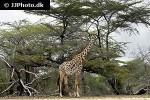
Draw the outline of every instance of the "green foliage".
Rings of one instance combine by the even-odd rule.
[[[117,63],[113,62],[107,62],[105,63],[104,64],[104,72],[107,78],[115,77],[116,78],[123,81],[127,78],[131,76],[131,74],[129,70],[123,67],[118,65]]]
[[[137,7],[136,5],[142,3],[142,1],[138,1],[130,0],[127,1],[123,0],[119,1],[109,0],[96,0],[92,1],[88,0],[51,0],[52,5],[50,10],[27,10],[24,12],[39,15],[44,15],[56,20],[54,21],[38,23],[31,23],[25,20],[22,20],[18,22],[8,22],[2,23],[2,26],[6,26],[8,27],[0,30],[0,50],[6,59],[17,68],[20,66],[32,68],[35,67],[34,71],[41,75],[42,77],[52,75],[52,77],[56,76],[58,73],[51,69],[49,70],[52,66],[55,68],[64,61],[72,59],[74,56],[80,52],[86,47],[89,34],[96,34],[97,38],[91,50],[86,58],[83,63],[84,68],[86,71],[96,73],[96,75],[88,74],[88,77],[86,78],[87,82],[91,89],[91,94],[95,89],[98,94],[101,93],[100,90],[109,91],[107,85],[103,82],[110,78],[116,78],[118,81],[117,88],[121,91],[123,83],[128,79],[134,81],[139,79],[141,81],[148,79],[149,74],[145,72],[144,68],[138,66],[142,66],[143,62],[140,58],[127,63],[126,65],[122,66],[119,65],[120,61],[114,59],[121,57],[121,55],[126,53],[124,51],[127,43],[118,42],[109,34],[116,33],[118,29],[130,32],[136,32],[137,30],[130,25],[134,24],[142,23],[149,26],[149,15],[150,11],[147,6],[141,6]],[[52,83],[50,80],[40,81],[38,85],[38,89],[42,91],[44,87],[48,87],[46,91],[48,92],[48,89],[54,90],[57,88],[56,84],[56,78],[52,78]],[[10,78],[4,76],[4,72],[0,70],[0,74],[3,79],[7,78],[6,80]],[[149,71],[149,67],[145,67]]]
[[[81,85],[82,87],[81,86],[82,92],[85,88],[85,94],[82,95],[91,95],[89,96],[93,95],[91,96],[99,95],[103,94],[108,93],[108,87],[105,83],[106,80],[104,79],[106,78],[100,75],[90,73],[84,72],[82,75],[83,78],[84,76],[84,81],[81,81],[80,87]]]
[[[138,58],[134,59],[130,61],[127,62],[126,65],[122,66],[129,71],[130,75],[130,76],[126,78],[127,82],[129,82],[133,87],[133,91],[136,91],[142,88],[147,86],[149,84],[149,80],[150,76],[149,78],[149,73],[148,71],[150,70],[150,66],[145,63],[144,60],[141,59],[141,58]]]
[[[0,83],[5,83],[5,86],[4,84],[0,84],[0,92],[2,92],[2,90],[8,85],[6,84],[8,81],[8,69],[7,71],[5,63],[2,62],[2,60],[0,60]]]
[[[134,59],[134,60],[127,62],[128,63],[124,66],[126,67],[131,71],[135,71],[136,68],[137,70],[138,65],[143,62],[142,61],[141,59]]]
[[[113,76],[111,77],[115,76],[113,75],[115,72],[115,70],[117,66],[115,63],[110,62],[106,62],[105,64],[104,62],[104,70],[105,68],[104,72],[107,73],[108,77],[109,77]]]
[[[95,68],[98,67],[99,67],[100,63],[100,61],[98,60],[90,60],[90,61],[86,59],[84,61],[85,66],[88,65],[86,66],[90,66],[94,68],[95,66]]]
[[[97,83],[104,82],[104,76],[100,75],[99,74],[96,80]]]

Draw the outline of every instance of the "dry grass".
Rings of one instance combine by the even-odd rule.
[[[135,96],[126,96],[128,95],[124,96],[125,95],[119,96],[114,96],[110,95],[112,96],[108,95],[110,96],[106,95],[108,96],[86,96],[78,98],[63,97],[63,98],[51,96],[52,97],[10,97],[0,98],[0,100],[71,100],[69,99],[76,100],[150,100],[150,95]]]

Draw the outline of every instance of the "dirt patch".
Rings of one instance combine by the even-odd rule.
[[[71,100],[69,99],[74,100],[150,100],[150,95],[145,95],[141,96],[86,96],[78,98],[63,97],[62,98],[58,97],[10,97],[0,98],[0,100]]]

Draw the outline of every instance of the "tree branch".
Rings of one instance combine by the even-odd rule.
[[[19,80],[15,81],[10,85],[9,86],[9,87],[5,89],[5,90],[0,93],[1,94],[5,92],[11,88],[16,82],[19,82],[17,81]]]
[[[1,61],[2,59],[6,64],[8,67],[12,68],[12,67],[6,60],[1,57]]]
[[[36,77],[38,77],[37,74],[34,73],[26,70],[24,69],[20,69],[19,72],[24,71],[27,73],[32,74]]]
[[[24,88],[25,89],[27,90],[30,96],[32,96],[32,94],[30,90],[28,89],[26,85],[25,86],[22,80],[23,79],[20,79],[20,82]]]

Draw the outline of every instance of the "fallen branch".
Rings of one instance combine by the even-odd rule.
[[[24,88],[25,89],[27,90],[30,96],[32,96],[32,94],[30,90],[25,86],[21,78],[20,81],[20,82]]]
[[[51,78],[51,76],[47,76],[49,77],[41,78],[41,80],[45,80],[49,78]]]
[[[11,74],[11,79],[13,79],[14,73],[15,71],[14,67]]]
[[[3,60],[9,68],[12,68],[11,79],[15,81],[15,79],[13,78],[15,70],[15,68],[8,63],[5,59],[1,57],[1,60]]]
[[[133,94],[137,95],[141,95],[147,93],[149,90],[149,86],[145,86],[147,87],[144,87],[140,89]]]
[[[17,91],[12,94],[7,96],[9,97],[13,96],[19,92]]]
[[[10,71],[12,71],[10,76],[13,82],[8,82],[10,85],[8,87],[7,86],[5,90],[1,92],[1,94],[9,90],[9,88],[10,90],[12,86],[17,82],[18,82],[17,85],[19,85],[19,89],[21,85],[21,87],[24,91],[24,93],[28,93],[30,97],[31,96],[35,93],[38,93],[38,91],[34,88],[29,85],[31,85],[37,80],[39,81],[37,82],[44,80],[48,79],[47,78],[51,78],[51,76],[45,77],[45,78],[37,77],[39,76],[35,73],[24,69],[19,69],[19,70],[13,66],[10,65],[4,58],[0,58],[1,59],[7,64],[5,65],[13,70]],[[25,72],[31,74],[35,77],[30,83],[25,84],[22,79],[21,74],[23,72]],[[15,94],[20,92],[22,96],[23,91],[21,89],[21,92],[17,90],[17,91],[12,94],[12,95],[16,95]],[[17,75],[18,80],[16,81],[15,82],[14,75]],[[39,79],[41,80],[38,80]]]
[[[12,67],[6,60],[1,57],[1,61],[2,60],[6,63],[8,67],[12,68]]]
[[[2,85],[6,84],[10,84],[14,82],[3,82],[5,83],[0,83]]]
[[[37,93],[39,92],[35,89],[31,87],[27,86],[26,87],[32,90]]]
[[[36,77],[38,77],[35,73],[28,71],[24,69],[20,69],[19,72],[24,71],[30,74],[32,74]]]
[[[44,78],[38,77],[37,77],[30,82],[31,83],[29,83],[25,85],[30,85],[38,79],[45,80],[49,78],[51,78],[51,76],[49,76]]]
[[[9,84],[9,87],[5,89],[5,90],[0,93],[1,94],[2,94],[8,90],[17,82],[19,81],[17,81],[13,82],[10,86]]]
[[[30,85],[35,81],[41,77],[38,77],[34,79],[29,83],[25,85]]]
[[[53,96],[58,96],[59,94],[59,89],[56,90],[49,95]]]

